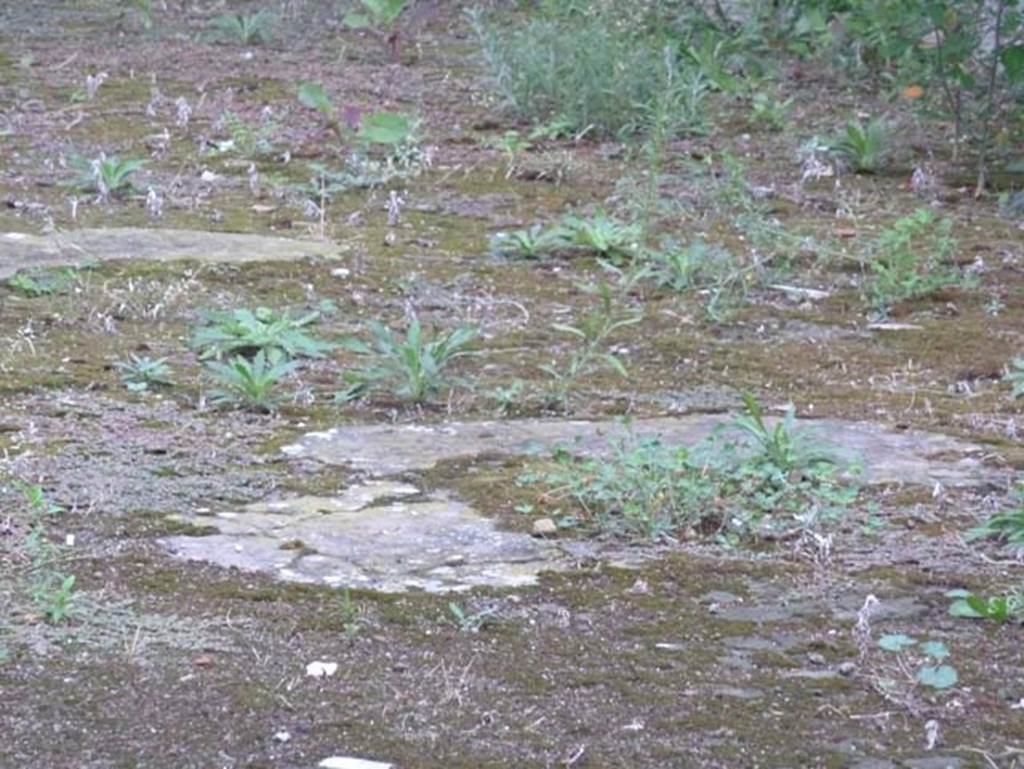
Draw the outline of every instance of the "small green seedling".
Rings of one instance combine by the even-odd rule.
[[[145,166],[145,159],[120,159],[115,156],[108,157],[102,153],[96,159],[90,159],[79,156],[72,157],[70,163],[79,171],[79,175],[70,182],[70,186],[82,192],[97,193],[103,202],[112,197],[123,198],[134,190],[130,177]]]
[[[494,609],[489,608],[474,613],[470,613],[456,602],[450,602],[446,605],[451,616],[450,620],[461,632],[468,633],[477,633],[489,623],[495,613]]]
[[[1011,398],[1016,399],[1021,398],[1024,394],[1024,357],[1020,357],[1012,360],[1010,364],[1009,370],[1004,379],[1012,385]]]
[[[930,640],[923,642],[903,634],[890,634],[881,637],[878,642],[878,646],[885,651],[898,655],[914,669],[913,680],[920,685],[939,691],[951,688],[959,682],[958,674],[955,668],[942,662],[951,654],[943,642]]]

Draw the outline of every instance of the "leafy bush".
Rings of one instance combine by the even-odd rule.
[[[404,339],[379,322],[373,320],[369,325],[371,344],[352,339],[347,345],[350,350],[372,358],[371,364],[358,371],[347,373],[345,379],[351,386],[339,396],[344,400],[349,400],[365,396],[376,389],[385,388],[398,398],[420,404],[456,382],[444,371],[456,358],[465,354],[464,348],[475,339],[477,332],[473,327],[465,326],[431,337],[425,336],[418,320],[414,319],[407,327]]]
[[[468,15],[484,59],[490,83],[506,108],[517,117],[539,123],[558,117],[576,131],[591,130],[599,136],[629,135],[640,131],[654,105],[669,91],[676,107],[672,115],[671,134],[697,130],[703,124],[702,105],[707,82],[696,67],[680,59],[671,47],[663,47],[634,28],[612,24],[599,15],[536,18],[514,29],[501,28],[476,11]]]
[[[311,337],[303,330],[317,320],[319,313],[313,312],[298,318],[292,318],[287,312],[279,313],[267,308],[261,307],[254,310],[243,308],[228,312],[209,312],[206,324],[196,329],[190,344],[199,351],[201,358],[220,358],[225,355],[238,353],[249,358],[260,351],[278,351],[290,357],[321,357],[333,348],[331,344]]]
[[[260,349],[252,360],[238,356],[228,362],[210,361],[206,363],[206,373],[214,385],[210,393],[210,400],[215,405],[236,405],[256,411],[265,412],[273,411],[279,399],[277,387],[284,378],[295,370],[297,363],[289,360],[277,349]]]

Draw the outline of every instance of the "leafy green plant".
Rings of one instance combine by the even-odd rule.
[[[153,28],[154,22],[152,0],[118,0],[119,11],[118,24],[124,26],[126,22],[137,21],[144,31]]]
[[[577,132],[588,132],[598,136],[629,135],[642,129],[648,109],[670,89],[675,106],[670,131],[673,136],[698,129],[703,123],[703,101],[707,82],[697,66],[643,32],[642,26],[610,23],[599,14],[534,18],[512,29],[489,19],[478,9],[468,14],[493,90],[511,115],[541,124],[557,117]]]
[[[288,360],[278,349],[260,349],[252,360],[238,356],[227,362],[209,360],[206,364],[206,373],[214,386],[210,393],[210,402],[218,406],[239,406],[260,412],[273,412],[279,399],[277,389],[282,380],[297,368],[296,362]]]
[[[506,257],[526,259],[538,259],[566,248],[570,242],[570,233],[561,227],[546,228],[538,223],[528,229],[523,229],[499,233],[490,239],[490,248],[492,253]]]
[[[335,345],[313,338],[305,330],[319,318],[320,312],[312,312],[294,319],[288,312],[279,313],[264,306],[253,310],[242,308],[227,312],[216,311],[208,314],[206,324],[195,329],[190,345],[199,351],[201,359],[218,358],[235,353],[250,358],[259,351],[277,351],[289,357],[304,357],[319,358],[332,349]]]
[[[552,393],[555,404],[563,410],[569,409],[571,393],[580,379],[591,375],[605,367],[624,378],[628,377],[627,369],[617,355],[609,349],[611,337],[623,329],[636,324],[642,320],[641,313],[621,311],[617,298],[608,284],[603,282],[590,290],[597,298],[596,306],[580,318],[576,325],[557,323],[551,325],[552,329],[570,337],[574,343],[572,350],[562,362],[554,361],[540,366],[541,371],[550,377]]]
[[[273,42],[274,36],[274,27],[277,21],[277,14],[267,10],[261,10],[253,14],[233,13],[225,13],[212,18],[207,25],[207,35],[209,39],[222,41],[235,42],[242,45],[269,44]]]
[[[785,125],[793,104],[793,99],[780,100],[760,90],[751,97],[749,120],[753,125],[769,131],[781,131]]]
[[[866,126],[856,119],[847,123],[844,135],[831,145],[832,152],[849,163],[858,173],[875,173],[881,166],[887,153],[889,141],[888,130],[884,122],[879,119],[872,119]]]
[[[459,604],[455,602],[449,602],[447,606],[451,622],[463,633],[477,633],[491,621],[495,613],[494,609],[489,608],[476,612],[470,612]]]
[[[32,298],[67,293],[79,278],[81,273],[76,269],[69,266],[48,270],[42,270],[20,271],[7,280],[8,286],[26,296]]]
[[[380,33],[386,33],[393,29],[408,4],[408,0],[359,0],[362,7],[361,11],[352,10],[345,14],[342,21],[345,26],[354,29],[370,29]]]
[[[301,82],[298,91],[298,100],[302,105],[319,112],[326,118],[331,129],[342,142],[353,142],[365,148],[376,145],[392,149],[416,143],[416,121],[405,115],[384,111],[365,113],[352,108],[347,108],[339,112],[327,95],[321,84],[312,82]]]
[[[147,356],[137,356],[129,353],[129,359],[117,361],[115,366],[119,372],[122,383],[132,392],[143,392],[154,386],[170,386],[174,384],[171,378],[171,368],[166,364],[167,358],[154,359]]]
[[[273,150],[274,137],[277,131],[277,126],[270,120],[263,121],[256,125],[251,124],[238,115],[232,112],[227,112],[224,117],[228,138],[217,142],[210,152],[216,154],[224,154],[231,153],[243,158],[251,159],[270,154]]]
[[[958,673],[954,667],[943,662],[950,654],[945,644],[939,641],[930,640],[921,642],[914,638],[903,634],[887,634],[878,639],[879,648],[896,656],[899,670],[910,670],[914,683],[939,691],[955,687],[959,681]],[[894,682],[889,681],[882,684],[892,686]]]
[[[920,208],[910,215],[901,218],[879,234],[870,250],[870,268],[874,275],[868,286],[868,293],[873,309],[883,317],[893,305],[906,300],[925,296],[940,288],[965,283],[965,278],[954,265],[953,258],[957,243],[951,236],[952,222],[948,219],[939,219],[931,209]]]
[[[832,451],[813,439],[804,431],[797,428],[795,410],[792,406],[788,407],[783,418],[776,421],[775,426],[769,426],[765,420],[763,409],[757,400],[750,394],[743,394],[744,412],[738,415],[731,421],[730,426],[745,435],[756,456],[762,463],[770,465],[783,475],[810,468],[817,464],[836,465],[836,457]]]
[[[64,548],[51,542],[46,535],[46,526],[49,519],[63,512],[63,508],[51,502],[46,496],[40,486],[16,483],[29,511],[29,531],[25,541],[25,549],[31,560],[29,584],[29,596],[38,611],[51,623],[57,624],[73,616],[76,608],[74,595],[76,579],[74,575],[64,573],[60,568],[60,560],[64,552]]]
[[[998,622],[1024,621],[1024,593],[1018,591],[1004,595],[983,597],[963,589],[946,592],[946,597],[954,599],[948,610],[950,616],[973,619],[986,619]]]
[[[369,366],[344,375],[350,387],[339,396],[343,401],[365,396],[376,389],[385,388],[398,398],[419,404],[424,403],[440,391],[456,383],[445,371],[455,359],[465,354],[465,347],[477,337],[477,330],[470,326],[464,326],[430,337],[424,333],[418,320],[414,318],[407,327],[404,338],[376,320],[369,323],[370,344],[357,339],[352,340],[346,345],[350,350],[373,359]]]
[[[1024,484],[1019,482],[1011,497],[1014,504],[1010,509],[1001,511],[989,517],[984,523],[969,530],[965,536],[965,541],[993,538],[1011,546],[1024,546]]]
[[[105,200],[112,196],[120,198],[132,193],[131,176],[145,166],[145,159],[120,159],[115,156],[108,157],[102,153],[96,159],[90,159],[75,155],[70,159],[71,165],[79,171],[79,175],[70,182],[70,186],[80,191],[97,193],[101,199]]]
[[[1024,396],[1024,357],[1012,359],[1009,370],[1004,379],[1012,385],[1011,397],[1015,399]]]
[[[337,610],[345,635],[351,637],[357,635],[363,627],[364,623],[359,607],[352,597],[351,592],[347,587],[342,592],[339,598]]]
[[[589,217],[579,217],[575,215],[568,215],[562,218],[562,227],[567,234],[570,243],[614,262],[622,261],[630,257],[637,247],[642,234],[639,225],[622,223],[608,216],[601,210]]]
[[[576,526],[609,535],[648,539],[713,534],[731,544],[751,535],[814,532],[837,519],[859,491],[853,482],[839,481],[833,464],[814,459],[825,450],[819,444],[799,452],[795,447],[808,440],[789,429],[788,435],[767,427],[749,412],[732,423],[732,432],[746,425],[756,430],[753,446],[722,443],[717,435],[693,447],[667,444],[654,437],[629,435],[623,440],[612,440],[597,456],[577,457],[568,446],[555,450],[549,467],[519,477],[522,484],[542,483],[545,490],[540,499],[562,526]]]

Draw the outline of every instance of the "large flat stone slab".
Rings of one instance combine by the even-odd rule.
[[[72,230],[46,235],[36,235],[21,233],[0,233],[0,279],[5,279],[24,269],[77,265],[91,261],[126,260],[174,261],[191,260],[213,263],[237,263],[267,261],[290,261],[313,257],[327,257],[337,253],[335,245],[327,241],[289,239],[258,235],[169,229],[134,228]]]
[[[189,522],[213,525],[219,533],[205,536],[172,536],[160,542],[177,556],[252,571],[264,571],[290,581],[396,592],[418,589],[434,592],[451,592],[480,585],[510,587],[532,584],[540,572],[568,568],[569,562],[557,544],[536,540],[524,534],[498,530],[493,523],[464,504],[441,495],[425,496],[412,485],[391,481],[372,481],[346,489],[335,497],[308,497],[261,503],[207,517],[188,517]]]
[[[702,414],[633,421],[628,426],[621,423],[541,419],[424,425],[369,425],[347,426],[309,434],[282,450],[290,456],[312,458],[328,464],[347,465],[378,477],[431,469],[440,462],[488,456],[524,454],[538,447],[549,449],[562,444],[581,454],[598,454],[607,449],[607,441],[629,435],[655,436],[672,445],[695,445],[731,420],[731,416]],[[910,430],[895,430],[874,423],[833,420],[802,420],[800,426],[839,455],[862,466],[866,483],[899,483],[961,487],[978,486],[1000,481],[1000,473],[984,465],[981,458],[988,450],[944,435]]]

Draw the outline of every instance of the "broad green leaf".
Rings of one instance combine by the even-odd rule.
[[[387,145],[397,145],[409,139],[412,129],[412,123],[410,119],[400,114],[382,111],[378,111],[363,117],[359,132],[359,138],[366,142]]]
[[[948,665],[941,665],[939,666],[923,666],[917,671],[916,680],[923,685],[928,686],[937,690],[942,690],[950,688],[954,686],[958,683],[958,675],[956,670],[952,667]]]
[[[334,108],[326,94],[322,86],[318,83],[306,82],[302,82],[299,87],[298,92],[298,101],[305,106],[319,111],[330,116],[334,114]]]
[[[925,654],[937,660],[943,659],[949,655],[948,647],[943,643],[939,641],[927,641],[921,645],[920,649]]]
[[[904,634],[888,634],[881,637],[878,642],[878,646],[884,650],[889,651],[898,652],[917,644],[916,640]]]
[[[971,606],[967,599],[960,599],[953,602],[950,606],[948,610],[949,615],[955,617],[976,619],[985,617]]]

